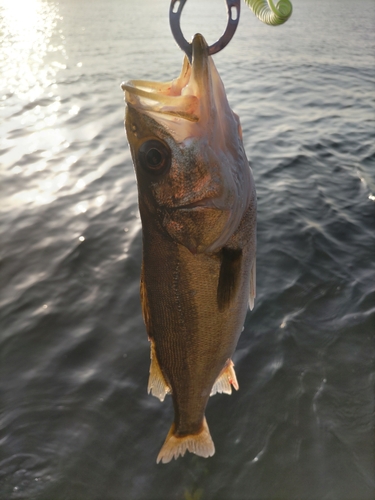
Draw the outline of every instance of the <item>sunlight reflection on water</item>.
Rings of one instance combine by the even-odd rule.
[[[0,60],[1,86],[4,90],[1,102],[6,107],[8,117],[1,127],[2,135],[8,138],[2,141],[2,146],[10,151],[3,156],[4,163],[9,165],[6,176],[14,176],[31,177],[31,182],[25,183],[22,189],[3,197],[2,210],[33,204],[37,206],[50,203],[56,199],[56,193],[69,183],[69,167],[75,160],[69,164],[66,160],[51,168],[48,160],[66,148],[66,140],[59,124],[61,112],[61,100],[56,83],[57,73],[66,67],[65,62],[67,58],[62,31],[57,28],[61,19],[58,4],[34,0],[27,1],[13,0],[2,0],[0,7],[0,42],[2,49]],[[73,104],[67,112],[71,117],[79,113],[79,107]],[[36,179],[34,174],[45,171],[48,178]]]
[[[48,65],[45,64],[45,59],[48,53],[54,53],[58,51],[64,54],[65,50],[63,45],[56,46],[50,42],[57,23],[60,18],[57,5],[47,3],[36,0],[21,1],[13,0],[6,0],[1,3],[2,10],[1,23],[2,41],[1,70],[3,77],[6,81],[10,92],[29,102],[35,101],[55,79],[57,70],[63,66],[61,62],[55,61]]]

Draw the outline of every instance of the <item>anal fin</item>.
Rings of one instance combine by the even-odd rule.
[[[215,395],[213,394],[219,393],[232,394],[232,385],[238,391],[239,387],[235,372],[234,367],[232,360],[228,360],[226,365],[216,380],[211,390],[210,396]]]
[[[157,462],[168,463],[174,458],[176,459],[180,456],[184,456],[187,450],[188,451],[202,457],[206,458],[215,454],[215,448],[208,427],[205,416],[204,418],[202,428],[198,434],[191,434],[184,436],[179,436],[175,435],[175,424],[173,424],[159,453],[157,458]]]
[[[164,401],[166,395],[171,392],[171,388],[167,383],[164,377],[157,359],[154,341],[150,338],[151,346],[151,350],[150,355],[151,361],[149,374],[148,387],[147,389],[148,393],[160,399],[160,401]]]

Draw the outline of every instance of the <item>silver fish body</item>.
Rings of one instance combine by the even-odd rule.
[[[167,462],[189,451],[205,457],[214,454],[214,447],[205,418],[205,409],[210,395],[220,392],[231,393],[231,386],[239,388],[231,359],[243,326],[249,301],[252,308],[255,295],[256,195],[252,174],[243,148],[241,128],[238,118],[229,107],[224,88],[215,66],[207,51],[207,45],[202,35],[195,35],[193,42],[193,57],[192,64],[185,58],[180,77],[167,83],[133,81],[123,85],[127,107],[125,125],[136,173],[143,233],[143,254],[141,284],[141,296],[143,315],[151,345],[149,391],[161,400],[171,392],[174,406],[174,422],[158,457],[158,461]]]

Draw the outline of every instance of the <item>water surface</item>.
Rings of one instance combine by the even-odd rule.
[[[375,291],[374,238],[375,178],[374,104],[375,4],[373,0],[294,1],[294,14],[286,25],[274,28],[260,24],[243,2],[240,26],[231,44],[214,58],[234,110],[241,118],[245,146],[252,165],[258,193],[257,297],[254,310],[249,314],[234,358],[240,389],[237,394],[211,397],[206,414],[217,454],[208,460],[191,455],[167,465],[155,465],[156,457],[172,421],[171,399],[162,403],[146,394],[150,352],[139,302],[141,231],[134,174],[123,126],[124,105],[120,82],[129,79],[169,80],[178,75],[183,55],[172,40],[168,24],[168,1],[68,0],[0,0],[0,138],[0,500],[227,500],[290,499],[369,500],[374,496],[374,363]],[[226,15],[223,1],[188,0],[182,26],[187,37],[201,31],[211,44],[223,32]]]

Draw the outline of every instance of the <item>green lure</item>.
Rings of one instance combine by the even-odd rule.
[[[288,0],[279,0],[275,6],[272,0],[245,0],[245,1],[254,13],[260,20],[266,24],[271,25],[277,25],[285,23],[288,20],[292,13],[293,8],[291,2]]]

